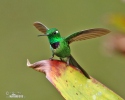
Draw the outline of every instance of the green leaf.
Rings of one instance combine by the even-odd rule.
[[[99,82],[95,79],[91,77],[90,79],[86,78],[81,72],[80,70],[73,66],[66,66],[66,63],[58,60],[44,60],[36,62],[37,63],[30,64],[29,60],[27,60],[27,66],[36,70],[40,72],[42,72],[46,74],[46,78],[50,81],[61,94],[66,100],[123,100],[122,98],[112,91]]]

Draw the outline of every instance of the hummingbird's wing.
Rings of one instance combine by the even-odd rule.
[[[77,41],[89,39],[97,37],[99,37],[106,34],[110,32],[109,30],[101,28],[95,28],[93,29],[83,30],[72,34],[65,38],[66,40],[69,44],[75,41]]]
[[[46,34],[46,32],[48,29],[45,25],[40,22],[34,22],[34,24],[33,25],[40,31],[45,34]]]

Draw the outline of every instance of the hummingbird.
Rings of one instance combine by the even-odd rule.
[[[81,70],[82,73],[89,79],[90,79],[90,77],[86,71],[78,64],[71,54],[70,46],[69,45],[74,42],[77,41],[89,39],[97,37],[99,37],[106,34],[110,32],[109,30],[102,28],[96,28],[84,30],[79,31],[72,34],[66,37],[63,37],[61,36],[59,31],[57,30],[59,29],[54,28],[50,28],[50,29],[45,26],[45,25],[40,22],[34,22],[34,24],[33,24],[39,31],[43,33],[43,34],[37,36],[47,36],[50,44],[50,48],[52,52],[52,55],[50,59],[52,60],[54,56],[55,55],[59,57],[61,61],[62,60],[65,58],[67,58],[66,62],[68,66],[69,65],[72,65],[76,67],[77,69]]]

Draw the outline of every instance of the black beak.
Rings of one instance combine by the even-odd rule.
[[[46,34],[41,34],[43,35],[38,35],[38,37],[41,36],[49,36]]]

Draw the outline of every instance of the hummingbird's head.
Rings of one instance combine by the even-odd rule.
[[[60,35],[60,32],[55,28],[48,29],[50,28],[48,28],[43,24],[39,22],[35,22],[34,25],[37,29],[43,33],[45,33],[37,36],[47,36],[49,40],[50,44],[52,44],[56,42],[58,42],[62,39]]]
[[[48,29],[46,33],[46,34],[48,37],[50,44],[57,42],[59,42],[61,38],[60,32],[55,28],[50,28],[52,29]]]

